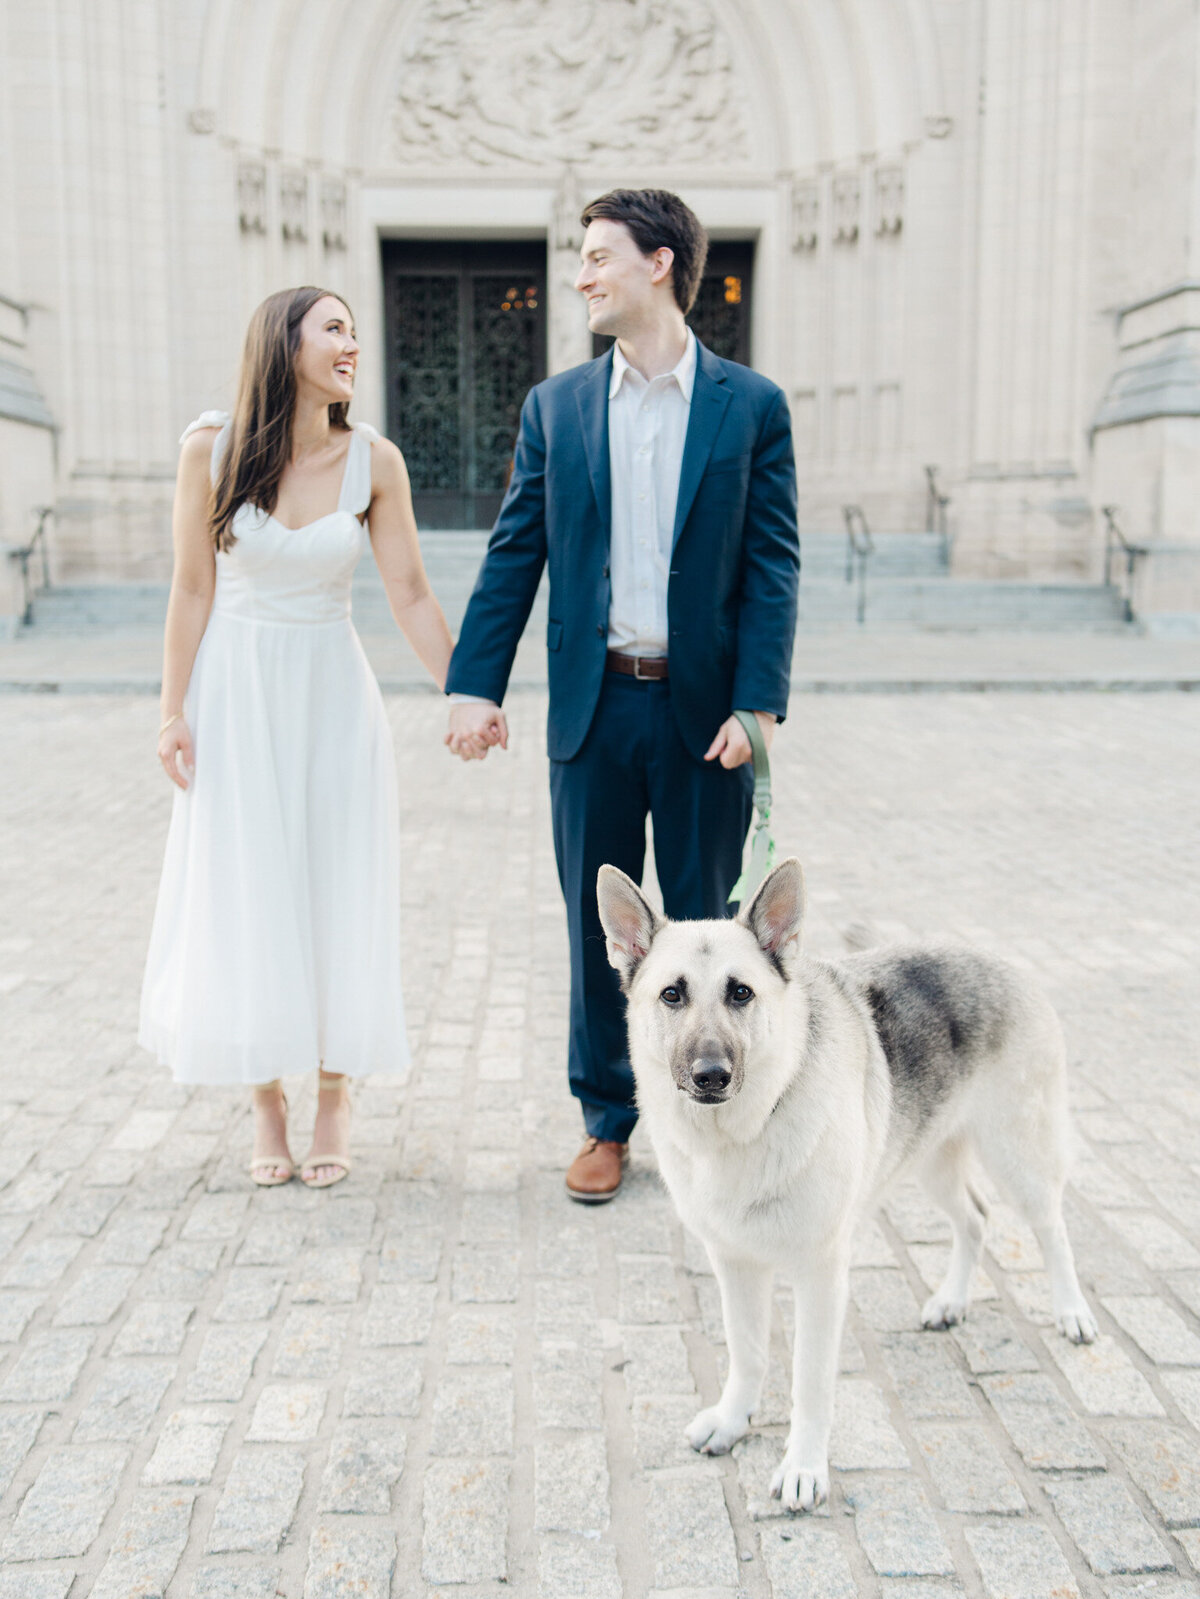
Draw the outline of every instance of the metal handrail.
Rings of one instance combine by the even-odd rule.
[[[35,591],[30,582],[30,563],[35,553],[39,554],[41,569],[41,589],[47,589],[51,586],[46,531],[46,524],[53,511],[53,507],[43,506],[35,509],[34,513],[37,518],[37,526],[27,545],[10,549],[7,556],[19,566],[22,589],[22,605],[21,626],[30,626],[33,619],[33,595]]]
[[[856,504],[848,504],[843,506],[847,537],[847,547],[845,577],[847,583],[851,582],[857,571],[858,589],[856,619],[860,624],[865,621],[867,594],[867,569],[870,556],[874,553],[875,547],[862,507]]]
[[[924,469],[927,484],[925,518],[925,530],[941,537],[943,563],[949,565],[951,540],[948,524],[947,510],[951,502],[950,497],[941,492],[937,483],[937,465],[926,465]]]
[[[1131,543],[1126,537],[1117,520],[1119,506],[1107,505],[1100,508],[1106,524],[1105,535],[1104,582],[1107,587],[1115,587],[1112,574],[1113,561],[1119,549],[1124,555],[1124,579],[1121,594],[1123,605],[1123,619],[1127,622],[1133,622],[1135,618],[1133,595],[1137,562],[1151,553],[1147,547]]]

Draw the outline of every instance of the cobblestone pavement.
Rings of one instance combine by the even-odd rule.
[[[1079,1153],[1068,1218],[1103,1337],[1085,1350],[1053,1335],[1036,1243],[1008,1209],[996,1205],[974,1314],[951,1335],[917,1333],[917,1302],[942,1269],[947,1230],[915,1190],[901,1190],[859,1239],[826,1515],[793,1521],[764,1498],[784,1433],[787,1300],[779,1301],[772,1376],[756,1432],[725,1461],[693,1456],[680,1436],[691,1411],[715,1397],[724,1357],[714,1282],[676,1222],[638,1135],[628,1185],[612,1206],[588,1211],[565,1200],[561,1176],[581,1131],[564,1083],[566,940],[549,839],[540,693],[512,701],[513,749],[479,767],[455,766],[441,749],[442,706],[425,693],[390,698],[405,795],[406,974],[416,1062],[408,1084],[356,1087],[356,1170],[334,1191],[253,1190],[244,1173],[251,1131],[243,1095],[177,1088],[133,1046],[136,998],[170,797],[152,757],[154,714],[146,697],[0,700],[0,1599],[240,1599],[423,1596],[448,1584],[465,1599],[667,1599],[896,1599],[1200,1597],[1200,1098],[1195,1027],[1200,701],[1187,696],[801,696],[777,747],[777,836],[809,868],[812,949],[833,954],[854,922],[888,935],[949,933],[1010,953],[1039,971],[1068,1026]],[[312,1085],[294,1082],[298,1153],[313,1109]]]

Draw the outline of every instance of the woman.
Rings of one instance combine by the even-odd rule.
[[[350,619],[351,582],[369,534],[393,615],[435,683],[444,685],[452,639],[423,569],[405,466],[398,448],[366,426],[347,422],[358,354],[351,313],[338,295],[306,286],[272,295],[255,312],[248,330],[235,413],[205,413],[183,436],[173,518],[175,564],[166,623],[159,759],[177,787],[143,990],[139,1040],[184,1083],[253,1084],[255,1124],[251,1177],[262,1186],[286,1182],[293,1175],[280,1077],[318,1068],[318,1104],[312,1148],[299,1173],[309,1187],[327,1187],[348,1175],[349,1076],[398,1073],[407,1065],[399,963],[398,812],[393,749],[381,696]]]

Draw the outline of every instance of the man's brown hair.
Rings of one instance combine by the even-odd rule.
[[[698,292],[708,252],[707,234],[693,211],[673,192],[654,189],[615,189],[589,203],[582,212],[581,221],[585,228],[594,220],[612,220],[625,225],[641,253],[647,257],[662,247],[673,251],[672,286],[677,304],[685,315],[691,310]]]

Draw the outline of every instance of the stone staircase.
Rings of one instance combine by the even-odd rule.
[[[1117,591],[1099,584],[960,579],[949,576],[939,536],[925,533],[876,533],[867,576],[865,628],[923,631],[1064,631],[1119,632],[1126,628]],[[161,630],[168,592],[163,584],[59,586],[35,596],[33,629],[40,634],[74,636],[91,632]],[[843,533],[803,533],[799,624],[804,632],[855,630],[859,579],[846,582],[846,541]],[[486,534],[439,532],[422,536],[428,573],[453,629],[459,625],[486,546]],[[356,625],[364,635],[390,631],[393,625],[374,563],[365,561],[353,589]],[[544,583],[530,624],[537,627],[545,614]]]

